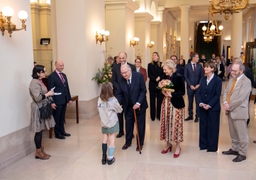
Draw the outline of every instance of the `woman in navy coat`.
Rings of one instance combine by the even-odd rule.
[[[201,81],[200,82],[199,95],[200,117],[200,125],[199,123],[200,131],[199,144],[200,150],[207,150],[207,152],[216,152],[218,149],[219,128],[220,120],[220,98],[222,86],[222,81],[219,77],[214,74],[216,67],[215,63],[211,61],[205,63],[204,67],[205,75],[207,76],[202,77]]]

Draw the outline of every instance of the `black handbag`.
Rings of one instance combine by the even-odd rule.
[[[51,101],[47,99],[44,101],[43,102],[42,107],[39,108],[40,114],[40,118],[43,119],[49,119],[51,116],[53,112],[53,110],[51,106]]]
[[[42,107],[39,107],[37,103],[33,97],[34,102],[36,103],[39,108],[40,115],[40,119],[49,119],[51,116],[53,112],[53,110],[51,106],[51,101],[47,98],[42,101]]]

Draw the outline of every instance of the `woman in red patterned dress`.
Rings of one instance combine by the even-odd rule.
[[[163,95],[164,93],[164,98],[162,102],[161,111],[161,117],[160,124],[161,122],[160,136],[160,140],[167,142],[167,149],[162,150],[161,153],[164,154],[172,150],[172,146],[171,141],[175,142],[176,143],[176,147],[175,152],[173,156],[175,158],[179,157],[181,149],[180,144],[183,140],[183,131],[184,113],[184,109],[185,105],[184,101],[183,96],[185,93],[185,88],[183,76],[176,72],[176,64],[171,60],[166,60],[162,65],[164,73],[166,74],[166,79],[170,79],[172,82],[174,86],[174,88],[173,86],[174,92],[170,92],[168,91],[162,90]]]

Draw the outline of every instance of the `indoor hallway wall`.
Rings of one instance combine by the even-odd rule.
[[[74,1],[52,0],[52,14],[53,22],[57,22],[53,26],[53,46],[54,60],[59,59],[63,61],[65,65],[64,73],[66,74],[68,78],[71,95],[79,95],[79,114],[81,119],[85,118],[86,119],[97,114],[97,101],[100,90],[100,86],[96,82],[91,80],[95,75],[99,68],[102,68],[105,58],[105,43],[99,44],[101,43],[96,44],[95,38],[96,32],[105,28],[105,7],[104,0],[78,0]],[[74,106],[74,102],[72,106]]]
[[[33,63],[32,30],[31,26],[30,4],[29,0],[0,0],[0,11],[6,6],[9,6],[13,8],[14,14],[11,20],[19,29],[21,27],[21,23],[18,17],[18,11],[23,10],[27,11],[29,15],[26,23],[27,27],[26,31],[22,30],[22,31],[13,32],[11,39],[6,31],[5,32],[4,36],[0,36],[0,59],[1,63],[0,70],[1,75],[0,84],[1,84],[0,89],[1,98],[0,111],[1,120],[0,133],[0,169],[7,166],[31,153],[34,148],[32,141],[33,134],[29,131],[28,127],[30,123],[30,106],[31,100],[28,89],[31,78]]]

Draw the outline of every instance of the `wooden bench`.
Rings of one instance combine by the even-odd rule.
[[[72,101],[76,101],[76,121],[78,125],[79,123],[79,110],[78,112],[79,108],[78,103],[79,98],[78,95],[74,95],[76,96],[72,96],[71,99]],[[52,138],[52,134],[53,128],[50,128],[49,133],[49,138]]]

